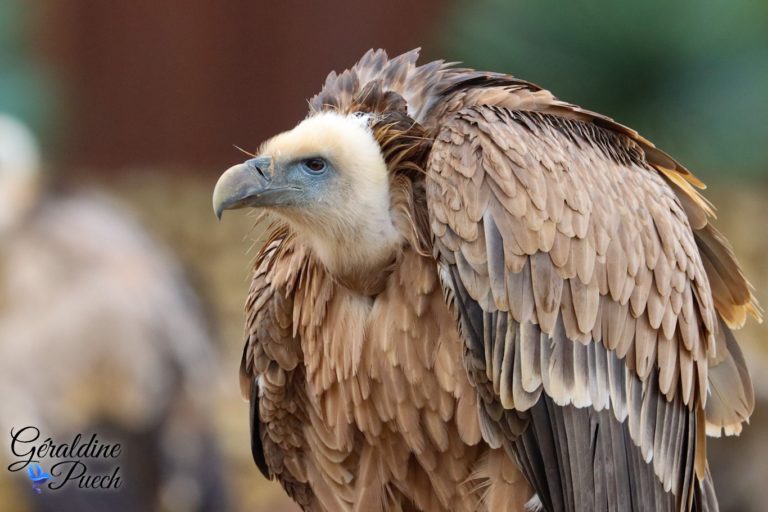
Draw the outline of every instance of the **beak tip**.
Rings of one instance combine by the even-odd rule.
[[[224,208],[220,201],[216,201],[215,197],[212,206],[213,212],[218,220],[220,221],[222,217]]]
[[[226,170],[219,178],[213,190],[212,203],[213,212],[220,222],[225,210],[243,208],[249,206],[248,199],[254,194],[253,190],[258,190],[264,187],[263,176],[258,177],[247,164],[237,164]]]

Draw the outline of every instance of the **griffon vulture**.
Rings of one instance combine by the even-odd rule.
[[[751,382],[731,330],[742,325],[747,314],[761,312],[725,238],[711,225],[712,207],[695,189],[704,186],[689,171],[636,132],[608,118],[559,100],[538,86],[507,75],[459,68],[439,61],[417,66],[417,50],[390,60],[382,50],[369,52],[352,69],[329,75],[321,92],[310,101],[310,114],[298,126],[263,143],[255,157],[224,172],[213,193],[214,212],[247,207],[262,210],[275,222],[257,259],[247,303],[246,343],[241,364],[242,391],[251,402],[252,452],[262,473],[277,480],[305,510],[409,511],[414,510],[681,511],[718,509],[706,461],[706,435],[738,434],[754,406]]]

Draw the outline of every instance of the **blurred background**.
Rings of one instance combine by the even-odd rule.
[[[175,0],[123,2],[0,0],[0,112],[21,121],[32,133],[10,122],[7,132],[0,121],[0,144],[22,149],[0,150],[0,377],[2,428],[21,411],[59,433],[92,429],[132,442],[138,484],[124,492],[144,493],[125,510],[296,510],[275,484],[264,480],[250,459],[246,405],[239,397],[236,377],[242,346],[243,303],[260,230],[246,214],[234,214],[217,224],[210,208],[210,193],[220,172],[243,158],[233,145],[252,150],[266,137],[295,125],[306,113],[306,99],[317,92],[328,71],[346,69],[369,47],[383,47],[392,55],[421,45],[423,59],[442,58],[479,68],[507,72],[542,85],[560,97],[608,115],[636,129],[681,161],[709,184],[707,195],[719,209],[718,225],[731,240],[763,306],[768,304],[768,3],[757,0],[612,2],[535,0],[419,0],[297,2]],[[759,404],[752,423],[740,440],[711,440],[713,471],[724,511],[761,511],[768,500],[768,412]],[[768,402],[766,330],[751,320],[739,336],[752,367],[759,401]],[[11,512],[43,507],[22,477],[0,469],[0,503]],[[49,403],[52,385],[63,394],[73,389],[65,414]],[[59,501],[56,510],[99,510],[93,503],[76,503],[67,508]],[[18,380],[33,375],[38,387]]]

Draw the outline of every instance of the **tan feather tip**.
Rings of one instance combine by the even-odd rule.
[[[680,174],[684,176],[687,181],[694,186],[702,190],[707,188],[706,184],[703,182],[690,171],[678,163],[675,171]]]
[[[697,188],[701,190],[707,189],[707,185],[698,178],[692,173],[684,168],[679,169],[686,171],[683,174],[687,181]]]
[[[758,323],[762,324],[764,317],[764,309],[760,305],[756,298],[751,297],[751,301],[747,304],[744,307],[747,313],[749,313]]]
[[[654,167],[671,181],[681,188],[699,207],[703,209],[707,216],[716,220],[716,209],[713,204],[697,191],[694,186],[701,190],[706,189],[705,184],[689,172],[682,168],[676,169],[671,169],[658,165]],[[681,173],[680,169],[684,170],[687,174]]]
[[[707,420],[706,427],[706,433],[707,437],[720,438],[724,436],[726,437],[739,436],[743,429],[744,423],[749,424],[749,419],[747,418],[742,421],[731,424],[722,425],[711,423]]]
[[[746,302],[738,305],[742,312],[740,316],[741,320],[739,328],[743,326],[746,321],[746,316],[749,315],[753,317],[759,324],[763,324],[764,310],[757,299],[754,295],[754,287],[750,281],[745,281],[749,291],[749,297]]]
[[[703,190],[707,188],[706,184],[703,182],[690,171],[684,167],[673,160],[674,163],[677,164],[675,169],[668,168],[658,165],[655,166],[666,173],[673,173],[677,175],[681,176],[689,183],[699,189]]]

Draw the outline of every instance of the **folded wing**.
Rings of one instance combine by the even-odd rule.
[[[472,90],[457,92],[444,113],[428,166],[428,204],[441,277],[460,320],[469,372],[482,398],[483,434],[491,445],[508,444],[548,510],[672,510],[703,509],[713,495],[706,468],[705,431],[737,432],[752,410],[751,384],[738,348],[725,324],[740,325],[747,312],[758,312],[748,285],[722,237],[708,223],[711,207],[692,187],[701,185],[694,176],[634,132],[607,119],[553,99],[549,94],[521,84],[483,89],[475,77]],[[722,395],[711,408],[706,406],[710,388]]]

